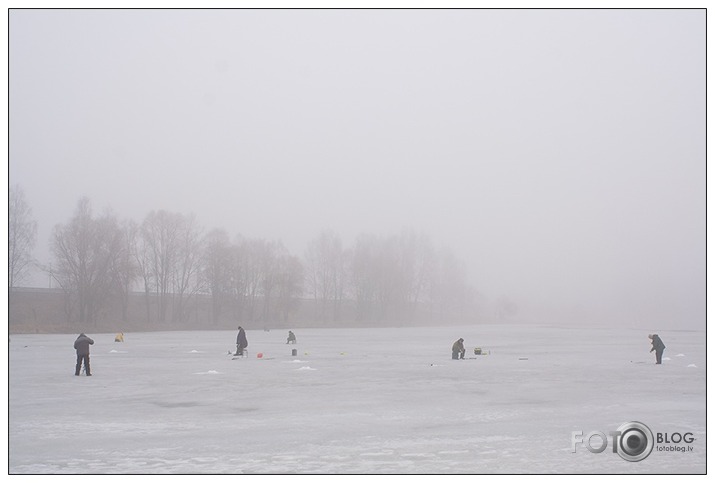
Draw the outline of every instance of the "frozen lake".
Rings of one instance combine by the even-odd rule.
[[[234,360],[227,352],[235,349],[236,331],[126,333],[124,343],[114,343],[114,334],[87,334],[96,341],[91,348],[92,377],[74,377],[75,354],[72,345],[77,335],[13,335],[9,344],[9,474],[89,473],[94,474],[293,473],[704,473],[706,460],[706,333],[687,331],[659,332],[667,347],[663,365],[655,365],[646,331],[623,329],[569,329],[553,327],[490,325],[450,328],[357,329],[296,329],[297,345],[286,345],[287,331],[247,330],[249,352],[246,358]],[[629,421],[641,421],[655,433],[692,433],[691,451],[655,448],[645,460],[629,463],[610,450],[593,454],[581,445],[572,451],[572,432],[612,431]],[[451,344],[464,337],[468,360],[451,361]],[[489,355],[473,356],[473,347],[482,347]]]

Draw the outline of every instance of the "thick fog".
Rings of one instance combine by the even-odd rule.
[[[517,319],[566,324],[597,323],[673,329],[705,327],[705,147],[705,10],[10,10],[9,15],[9,182],[22,188],[39,227],[34,257],[50,264],[49,242],[53,227],[70,219],[81,197],[88,197],[96,211],[111,209],[120,217],[140,221],[153,209],[194,215],[205,228],[224,228],[231,234],[281,240],[292,253],[302,257],[307,243],[328,228],[350,245],[359,234],[389,235],[407,228],[428,234],[436,245],[449,246],[464,263],[472,285],[487,302],[506,298],[518,307]],[[37,273],[32,283],[46,287],[47,276]]]

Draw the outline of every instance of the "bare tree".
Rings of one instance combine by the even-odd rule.
[[[25,280],[33,263],[32,252],[36,242],[37,224],[32,218],[32,211],[27,202],[20,186],[16,185],[9,190],[8,251],[8,267],[9,277],[8,281],[10,289]]]
[[[53,239],[53,249],[57,267],[54,272],[56,279],[67,295],[74,298],[74,305],[77,310],[77,320],[81,328],[88,324],[96,325],[98,316],[110,297],[114,287],[113,281],[114,277],[113,268],[121,266],[120,260],[123,244],[122,233],[114,216],[110,214],[97,218],[93,218],[90,202],[86,197],[79,201],[74,217],[65,225],[59,225],[55,227]]]
[[[140,232],[142,240],[138,248],[142,251],[138,255],[142,269],[145,282],[145,291],[152,291],[156,299],[158,306],[157,318],[160,323],[166,322],[172,295],[171,291],[175,268],[182,221],[182,215],[171,213],[162,210],[157,212],[153,211],[149,213],[142,224]],[[147,293],[147,304],[151,300]]]
[[[218,324],[222,314],[224,305],[230,300],[232,289],[232,276],[233,270],[232,249],[227,232],[222,229],[217,229],[208,233],[205,239],[202,266],[203,278],[206,284],[206,288],[211,297],[211,319],[213,324]]]
[[[127,322],[130,295],[135,282],[140,275],[140,269],[136,260],[133,249],[136,244],[136,240],[139,229],[138,225],[130,219],[119,224],[122,235],[122,242],[120,252],[114,260],[114,265],[111,269],[111,271],[118,296],[120,304],[122,321]]]
[[[408,306],[403,315],[412,318],[416,317],[419,305],[425,299],[425,292],[430,280],[434,276],[436,261],[436,255],[430,239],[424,234],[417,235],[411,231],[404,231],[400,237],[401,271],[404,275],[404,284],[403,291],[404,303]]]
[[[276,307],[280,315],[283,322],[287,322],[291,314],[295,312],[299,305],[299,297],[303,291],[302,285],[303,279],[303,267],[299,258],[291,255],[285,249],[279,254],[277,267],[278,277],[276,303]]]
[[[265,324],[269,322],[271,317],[271,297],[280,280],[279,267],[279,255],[283,249],[281,242],[272,242],[262,241],[257,252],[258,258],[258,264],[260,271],[260,293],[263,299],[263,305],[261,318]]]
[[[404,298],[403,294],[407,284],[405,274],[401,271],[399,247],[396,237],[386,239],[378,239],[375,249],[371,272],[376,286],[377,311],[376,316],[377,320],[400,319],[401,302]]]
[[[254,278],[253,273],[257,273],[257,270],[252,270],[250,263],[249,242],[240,236],[229,246],[229,279],[230,289],[229,291],[232,302],[234,320],[243,320],[245,315],[244,312],[250,311],[252,318],[253,302],[253,298],[249,299],[249,293],[253,293],[257,292],[258,281],[253,282]],[[248,306],[251,301],[250,310]]]
[[[376,273],[376,260],[377,240],[374,236],[361,235],[356,241],[350,266],[350,272],[352,276],[352,281],[353,295],[355,299],[356,313],[355,312],[356,320],[361,321],[373,320],[375,317],[375,306],[377,297],[376,282],[377,278]]]
[[[471,303],[475,293],[468,284],[464,265],[449,248],[443,247],[438,253],[436,270],[430,284],[430,302],[432,310],[436,309],[439,317],[453,320],[463,318],[465,314],[465,308]]]
[[[363,235],[357,239],[353,255],[351,268],[353,281],[353,287],[356,305],[356,314],[357,320],[372,321],[381,321],[401,318],[400,302],[405,299],[404,292],[407,285],[404,274],[400,265],[400,251],[399,239],[395,237],[383,238]]]
[[[244,279],[244,296],[246,303],[246,315],[249,321],[255,321],[258,301],[260,296],[264,294],[264,270],[266,265],[263,261],[264,255],[267,250],[266,246],[267,241],[259,239],[247,239],[241,245],[241,256],[240,260]]]
[[[172,271],[173,276],[172,291],[172,320],[178,322],[185,321],[189,315],[188,308],[191,301],[202,288],[201,265],[202,243],[202,231],[197,223],[194,215],[180,217],[179,230],[176,248],[175,264]]]
[[[310,242],[305,254],[306,270],[306,280],[308,293],[313,296],[316,318],[326,322],[329,312],[333,321],[339,320],[341,305],[343,300],[346,274],[346,264],[347,258],[339,237],[333,233],[325,231],[317,238]]]
[[[150,249],[150,243],[147,236],[144,233],[143,226],[137,227],[137,231],[130,240],[130,246],[131,254],[136,264],[137,269],[143,285],[144,298],[146,313],[146,323],[149,324],[152,322],[151,312],[152,300],[155,287],[152,269],[152,252]]]
[[[352,255],[350,268],[352,279],[352,288],[356,306],[356,320],[361,321],[413,321],[418,318],[435,315],[435,310],[440,317],[456,320],[464,317],[476,293],[467,283],[463,263],[448,249],[437,252],[426,235],[417,235],[410,231],[405,231],[399,235],[383,238],[363,235],[357,239]],[[423,315],[426,308],[430,313]]]
[[[314,303],[314,318],[321,320],[325,320],[325,315],[324,302],[321,306],[321,295],[323,292],[322,288],[323,272],[321,264],[322,260],[319,243],[317,240],[310,242],[304,256],[306,269],[305,272],[305,281],[308,294],[312,296]]]

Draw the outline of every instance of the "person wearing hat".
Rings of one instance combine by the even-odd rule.
[[[459,338],[453,345],[452,350],[452,359],[456,360],[459,359],[463,359],[466,351],[463,344],[464,340],[463,338]]]
[[[244,350],[248,345],[246,335],[244,330],[240,325],[238,328],[237,343],[236,341],[237,347],[236,356],[242,356]]]
[[[94,341],[83,333],[81,333],[75,341],[73,346],[76,350],[77,357],[75,375],[79,377],[82,364],[84,361],[85,372],[87,376],[91,376],[89,356],[90,352],[89,349],[89,345],[93,345]]]
[[[295,336],[293,332],[289,330],[286,344],[290,344],[291,343],[295,344],[297,341]]]
[[[649,334],[647,338],[651,339],[652,347],[650,352],[656,351],[656,364],[662,364],[662,356],[663,352],[666,347],[660,337],[656,334]]]

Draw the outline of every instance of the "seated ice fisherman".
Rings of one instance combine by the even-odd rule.
[[[287,344],[293,343],[294,345],[296,342],[296,338],[293,332],[291,331],[289,331],[287,340]]]
[[[453,344],[452,351],[452,359],[456,360],[459,359],[463,359],[466,351],[463,343],[465,339],[460,338]]]

